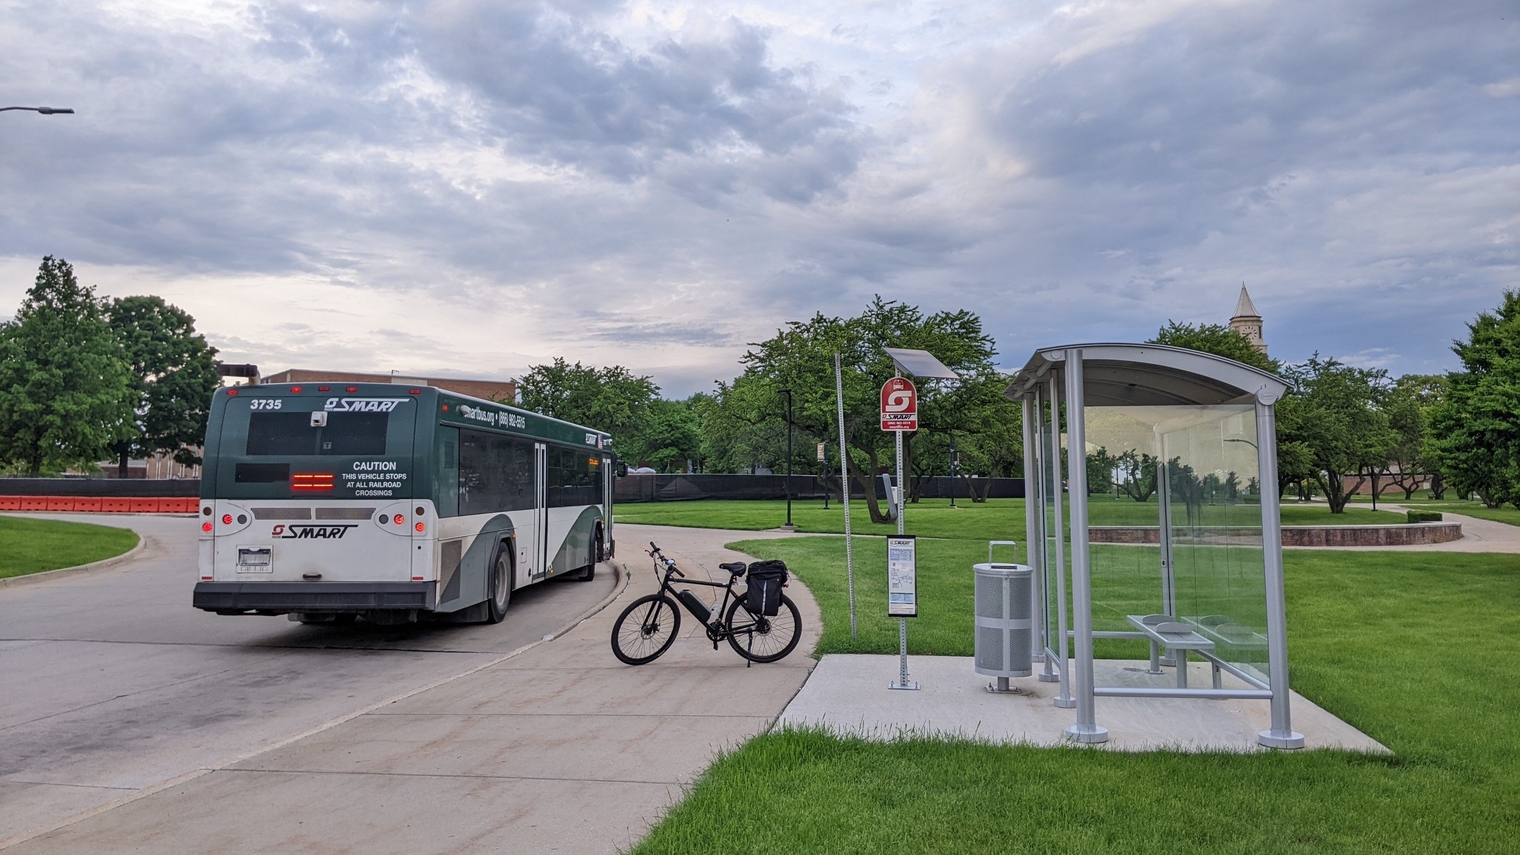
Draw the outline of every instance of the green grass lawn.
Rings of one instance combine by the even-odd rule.
[[[0,515],[0,578],[24,575],[94,562],[122,554],[135,546],[139,538],[131,530],[88,524]]]
[[[1285,555],[1294,688],[1393,749],[1392,757],[1323,750],[1253,754],[1122,753],[1074,748],[1005,747],[925,739],[883,744],[807,731],[764,734],[720,759],[637,849],[636,853],[867,853],[1062,852],[1081,853],[1514,852],[1520,830],[1520,555],[1295,551]],[[884,616],[880,542],[857,541],[860,638],[849,639],[841,543],[832,537],[792,541],[751,541],[738,546],[753,555],[784,558],[813,591],[824,613],[820,652],[896,652],[895,622]],[[985,559],[984,543],[925,542],[920,545],[920,617],[909,622],[911,652],[970,654],[971,562]]]
[[[1024,533],[1024,499],[994,499],[977,505],[961,499],[953,509],[947,500],[932,499],[908,505],[905,512],[906,532],[925,537],[969,539],[973,540],[1010,539],[1023,541]],[[615,511],[616,522],[741,530],[761,530],[779,527],[786,519],[785,501],[705,500],[686,502],[619,504]],[[1280,516],[1283,525],[1395,524],[1405,522],[1405,514],[1350,507],[1342,515],[1332,515],[1325,506],[1284,504]],[[1159,511],[1156,502],[1143,503],[1094,495],[1089,502],[1091,525],[1156,525]],[[825,512],[821,501],[793,501],[793,521],[802,533],[843,533],[843,511],[836,502]],[[1247,505],[1205,507],[1205,525],[1259,525],[1259,507]],[[895,533],[895,524],[871,524],[864,501],[851,501],[852,531],[857,534],[882,536]]]

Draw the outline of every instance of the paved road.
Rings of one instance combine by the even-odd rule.
[[[592,583],[556,582],[519,591],[502,625],[306,627],[281,617],[221,617],[192,609],[189,598],[197,576],[194,519],[168,516],[103,517],[60,515],[48,516],[131,527],[147,538],[146,549],[132,561],[97,572],[0,589],[0,843],[65,821],[197,770],[222,767],[381,702],[487,664],[562,627],[611,593],[615,573],[602,571]]]
[[[715,652],[691,619],[682,624],[682,638],[656,663],[636,668],[620,665],[608,649],[609,629],[626,602],[658,585],[647,561],[632,546],[654,537],[669,554],[684,554],[689,574],[741,556],[722,548],[722,543],[774,534],[619,525],[620,555],[632,569],[630,584],[617,600],[567,633],[492,665],[364,713],[328,729],[225,766],[14,846],[6,855],[151,853],[155,855],[255,855],[262,853],[439,855],[564,852],[579,855],[625,851],[673,804],[719,752],[769,728],[807,678],[819,622],[816,604],[799,581],[789,590],[802,612],[805,632],[798,650],[780,663],[749,668],[726,644]]]

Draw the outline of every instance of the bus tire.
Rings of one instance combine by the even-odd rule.
[[[491,624],[498,624],[503,620],[511,599],[512,583],[515,576],[510,548],[504,545],[499,547],[492,563],[488,579],[487,622]]]

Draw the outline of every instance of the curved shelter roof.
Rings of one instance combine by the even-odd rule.
[[[1066,345],[1037,349],[1004,392],[1010,400],[1019,400],[1034,384],[1048,377],[1051,372],[1063,373],[1068,351],[1081,350],[1084,402],[1088,406],[1143,406],[1210,405],[1232,403],[1276,403],[1290,386],[1274,374],[1226,358],[1187,349],[1153,344],[1094,343]]]

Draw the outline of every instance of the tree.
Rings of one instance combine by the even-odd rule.
[[[1477,493],[1490,508],[1510,503],[1520,506],[1520,291],[1507,291],[1496,312],[1482,312],[1469,326],[1469,340],[1455,342],[1453,349],[1461,361],[1463,370],[1449,374],[1445,400],[1430,410],[1431,447],[1447,480],[1463,494]]]
[[[1388,386],[1386,371],[1347,367],[1333,359],[1320,359],[1317,354],[1304,363],[1285,367],[1284,374],[1296,386],[1295,392],[1278,403],[1279,423],[1279,448],[1290,443],[1306,460],[1309,474],[1325,494],[1332,513],[1342,513],[1347,502],[1373,472],[1383,467],[1398,437],[1389,425],[1388,414],[1382,409]],[[1355,483],[1347,487],[1347,478],[1356,477]]]
[[[167,453],[186,466],[202,462],[195,449],[203,444],[211,399],[220,381],[214,358],[216,352],[196,330],[191,315],[155,296],[131,296],[113,301],[106,310],[108,321],[130,364],[135,416],[130,434],[112,446],[118,458],[119,477],[127,478],[129,457],[139,454]]]
[[[1437,375],[1405,375],[1397,380],[1389,391],[1384,407],[1398,439],[1392,447],[1383,473],[1389,484],[1402,490],[1407,501],[1422,485],[1422,476],[1429,476],[1433,492],[1444,492],[1438,465],[1428,446],[1428,412],[1444,397],[1445,377]]]
[[[622,366],[616,365],[598,368],[577,363],[570,365],[562,358],[555,358],[551,364],[534,366],[516,382],[522,406],[538,413],[611,433],[615,444],[621,439],[629,439],[640,426],[651,403],[660,389],[648,376],[636,376]]]
[[[641,424],[630,433],[627,441],[619,444],[619,454],[629,461],[650,465],[663,473],[691,461],[701,461],[701,450],[699,432],[701,420],[698,405],[703,396],[694,396],[686,401],[656,399],[649,404]]]
[[[1086,462],[1087,478],[1087,491],[1089,495],[1108,493],[1115,485],[1113,478],[1115,470],[1119,467],[1120,458],[1109,454],[1105,447],[1100,447],[1095,451],[1088,453]]]
[[[103,302],[94,296],[94,290],[80,285],[66,260],[44,257],[34,284],[27,292],[14,321],[0,328],[0,459],[18,465],[32,476],[74,465],[91,465],[102,458],[114,443],[130,435],[134,398],[127,358],[107,322]]]
[[[800,434],[819,439],[837,437],[834,355],[840,353],[843,363],[847,470],[865,495],[872,522],[890,522],[879,506],[875,475],[892,459],[893,437],[879,429],[879,388],[895,372],[884,346],[927,349],[962,376],[961,382],[920,381],[920,437],[905,437],[905,472],[914,472],[915,441],[926,446],[929,431],[969,431],[987,420],[988,390],[997,386],[993,344],[975,313],[960,311],[926,315],[918,308],[876,297],[861,315],[851,318],[827,317],[819,313],[809,320],[790,322],[772,338],[753,344],[742,359],[744,373],[730,384],[719,384],[716,406],[729,412],[713,415],[704,422],[704,443],[716,443],[715,433],[729,426],[746,426],[751,441],[759,438],[764,425],[777,425],[784,442],[784,406],[778,390],[792,389],[794,424]]]
[[[1260,351],[1243,335],[1223,325],[1211,324],[1190,325],[1168,320],[1168,325],[1160,329],[1155,337],[1149,343],[1185,348],[1221,356],[1274,373],[1278,371],[1279,365]]]
[[[1157,490],[1157,458],[1150,454],[1131,449],[1121,454],[1116,461],[1121,473],[1120,489],[1127,496],[1138,502],[1147,502]]]

